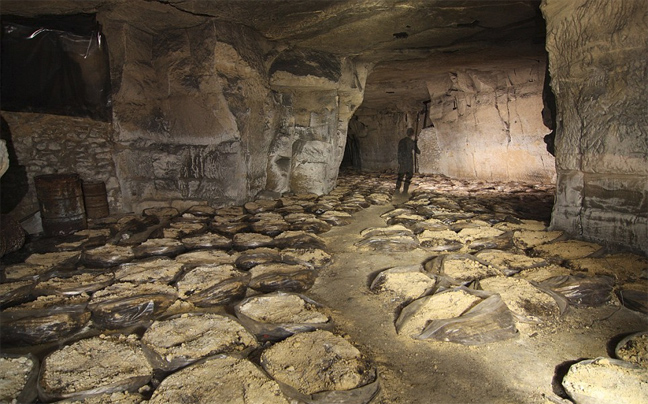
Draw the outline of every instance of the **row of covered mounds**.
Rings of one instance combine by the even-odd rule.
[[[23,262],[5,266],[2,301],[4,307],[5,325],[20,327],[26,317],[43,317],[49,307],[58,313],[80,314],[71,331],[87,321],[87,314],[80,306],[92,309],[94,322],[107,329],[124,328],[155,318],[178,300],[200,307],[228,304],[243,297],[249,287],[259,291],[286,290],[305,291],[313,284],[318,268],[330,262],[331,257],[325,250],[324,242],[315,233],[285,228],[278,234],[268,231],[254,233],[248,228],[231,236],[209,230],[212,223],[226,217],[229,223],[243,223],[247,226],[259,224],[259,215],[277,214],[273,210],[294,206],[286,216],[303,207],[295,202],[291,206],[279,200],[250,202],[246,207],[211,208],[207,206],[194,207],[181,215],[173,208],[148,208],[141,216],[131,215],[97,223],[93,229],[80,232],[55,244],[51,240],[30,246],[36,252],[26,256]],[[14,338],[16,342],[41,343],[60,339],[59,326],[51,326],[51,333],[38,326],[27,339],[25,333],[7,331],[8,339]],[[292,198],[307,206],[315,205],[318,200],[306,195],[303,199]],[[268,228],[277,228],[270,222]],[[60,318],[65,323],[70,318]]]
[[[420,339],[430,339],[474,345],[515,337],[521,327],[532,333],[535,326],[555,320],[569,307],[593,307],[605,304],[617,304],[642,313],[648,313],[648,259],[631,253],[610,254],[599,244],[569,239],[563,232],[547,230],[546,221],[530,219],[526,209],[519,209],[527,200],[517,201],[508,194],[498,204],[498,193],[507,192],[537,202],[539,207],[548,200],[543,190],[521,184],[514,190],[514,183],[503,186],[475,184],[463,189],[460,181],[448,180],[455,188],[446,187],[444,182],[426,185],[423,180],[411,199],[383,214],[387,226],[364,229],[361,233],[362,239],[355,245],[359,248],[392,253],[422,250],[430,253],[429,259],[419,265],[387,268],[372,280],[371,291],[388,294],[398,315],[395,324],[398,333]]]
[[[239,402],[284,403],[297,401],[325,403],[342,398],[344,402],[361,404],[370,401],[379,388],[375,366],[348,341],[335,333],[328,310],[300,293],[310,289],[320,269],[333,260],[319,234],[335,226],[349,223],[352,213],[376,203],[388,203],[389,194],[371,195],[370,188],[351,186],[321,197],[306,195],[250,202],[243,206],[215,209],[208,206],[194,206],[181,214],[173,208],[150,208],[138,215],[126,215],[93,222],[92,228],[63,239],[37,239],[3,265],[3,282],[0,287],[3,350],[0,367],[7,370],[0,393],[1,400],[42,401],[139,403],[144,402]]]
[[[412,199],[383,215],[388,226],[364,230],[358,246],[391,253],[421,249],[430,253],[430,257],[419,265],[388,268],[377,274],[371,285],[371,291],[389,296],[397,315],[395,325],[397,332],[414,338],[477,345],[515,338],[520,332],[532,336],[544,326],[556,322],[567,309],[613,305],[632,310],[642,315],[648,314],[648,260],[643,256],[630,253],[611,253],[598,244],[570,239],[560,231],[551,231],[546,228],[552,193],[522,184],[491,185],[452,180],[423,183]],[[648,334],[643,330],[628,336],[618,343],[613,358],[602,357],[575,361],[561,380],[566,396],[576,403],[611,402],[641,403],[648,397]]]
[[[36,251],[49,251],[30,254],[23,262],[4,266],[2,306],[13,306],[40,295],[59,295],[59,298],[35,307],[22,307],[34,315],[46,314],[47,307],[56,307],[56,311],[80,314],[70,332],[85,322],[88,313],[78,313],[83,296],[68,306],[65,296],[85,294],[90,308],[94,308],[95,320],[107,329],[126,327],[158,315],[178,296],[184,301],[202,307],[230,303],[245,294],[248,287],[260,292],[279,290],[305,291],[313,284],[318,268],[330,262],[331,257],[324,249],[324,242],[315,234],[334,225],[345,224],[350,216],[346,211],[356,211],[370,205],[362,194],[341,189],[337,193],[321,197],[306,195],[250,202],[244,206],[215,209],[208,206],[195,206],[181,215],[173,208],[148,208],[141,216],[129,215],[96,223],[95,229],[82,231],[55,244],[50,240],[30,247]],[[54,332],[48,333],[37,327],[32,334],[41,341],[32,341],[23,334],[14,339],[34,343],[58,340],[57,327],[51,327]],[[12,324],[29,316],[13,313],[5,319]],[[118,309],[120,301],[130,308],[132,316]],[[154,304],[143,307],[153,297]],[[135,283],[137,287],[131,287],[123,282]],[[116,320],[109,318],[110,313],[115,313]],[[61,310],[62,306],[71,310]]]

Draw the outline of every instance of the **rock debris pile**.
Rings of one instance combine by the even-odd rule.
[[[337,187],[328,195],[290,195],[274,200],[261,199],[232,207],[195,206],[181,213],[173,208],[147,208],[140,214],[119,215],[91,222],[90,228],[68,237],[32,240],[17,252],[3,257],[0,297],[3,351],[0,361],[4,376],[0,378],[0,402],[63,401],[138,403],[145,402],[224,402],[241,403],[336,402],[369,403],[379,390],[377,368],[349,339],[337,333],[328,309],[307,296],[320,271],[334,260],[321,234],[352,221],[354,213],[373,205],[395,205],[383,215],[386,226],[364,229],[356,248],[388,253],[421,249],[431,254],[421,265],[389,268],[374,277],[370,289],[378,295],[389,296],[399,314],[394,325],[399,334],[415,338],[475,345],[516,337],[520,329],[553,320],[569,307],[599,305],[616,298],[627,308],[646,313],[646,258],[629,254],[606,254],[601,246],[569,239],[561,233],[545,229],[552,199],[552,186],[474,183],[435,176],[423,177],[411,198],[393,197],[393,175],[355,175],[340,176]],[[645,366],[645,351],[623,349],[636,366]]]

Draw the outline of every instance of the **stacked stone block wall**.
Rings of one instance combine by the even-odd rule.
[[[103,181],[106,185],[109,206],[112,211],[122,210],[122,198],[113,158],[115,148],[113,128],[111,124],[90,119],[63,116],[2,111],[2,115],[8,123],[18,160],[9,164],[19,164],[25,167],[29,186],[28,191],[18,206],[10,213],[17,221],[39,210],[34,183],[34,177],[44,174],[65,173],[76,173],[85,181]]]

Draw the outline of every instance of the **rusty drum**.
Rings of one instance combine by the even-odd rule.
[[[83,191],[86,215],[88,219],[97,219],[109,216],[109,208],[105,183],[101,181],[83,181],[82,187]]]
[[[63,236],[87,228],[87,222],[84,204],[82,186],[82,181],[77,174],[72,173],[70,174],[57,174],[39,175],[34,178],[36,192],[39,203],[43,227],[43,231],[46,236]]]

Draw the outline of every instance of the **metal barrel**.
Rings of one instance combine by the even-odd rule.
[[[103,218],[109,216],[109,208],[105,183],[101,181],[83,181],[82,187],[83,191],[86,215],[90,219],[94,219]]]
[[[82,182],[78,174],[57,174],[39,175],[34,178],[37,197],[40,209],[44,235],[49,236],[63,236],[87,228],[87,222],[83,198]]]

